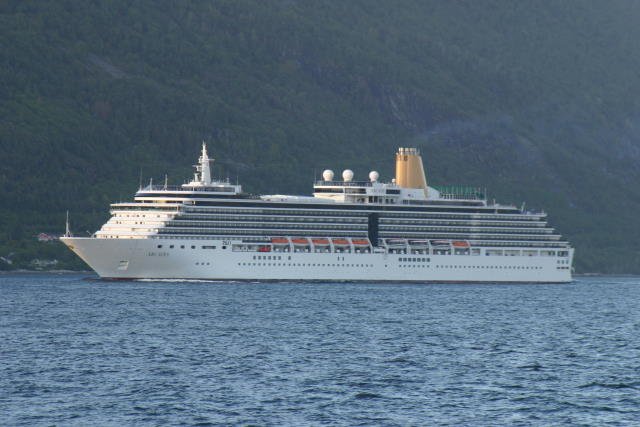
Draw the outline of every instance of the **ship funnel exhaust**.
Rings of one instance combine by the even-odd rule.
[[[399,148],[396,154],[396,177],[395,181],[398,186],[402,188],[422,189],[425,190],[425,196],[427,191],[427,183],[422,160],[420,153],[417,148]]]

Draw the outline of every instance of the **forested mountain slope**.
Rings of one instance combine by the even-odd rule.
[[[553,224],[577,246],[577,271],[640,273],[640,227],[635,223],[640,203],[640,25],[640,4],[626,1],[590,2],[433,1],[200,1],[5,1],[0,3],[0,255],[12,252],[20,265],[42,252],[69,260],[73,257],[33,243],[36,231],[63,231],[64,211],[69,208],[76,232],[93,231],[107,218],[109,202],[130,199],[141,175],[178,182],[188,177],[201,140],[208,141],[218,175],[240,180],[249,192],[309,194],[315,170],[351,168],[362,178],[374,167],[386,178],[392,174],[394,150],[401,145],[421,148],[430,183],[487,186],[493,199],[548,210]]]

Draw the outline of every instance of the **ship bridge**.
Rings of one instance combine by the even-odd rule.
[[[208,157],[206,143],[203,143],[201,155],[196,165],[194,165],[195,171],[193,180],[187,183],[180,185],[168,185],[165,178],[165,185],[155,185],[151,182],[148,186],[140,188],[136,193],[135,200],[142,202],[184,202],[193,201],[198,199],[225,198],[232,198],[243,197],[242,186],[238,184],[231,184],[228,179],[224,180],[218,180],[212,179],[211,168],[210,164],[215,160]]]

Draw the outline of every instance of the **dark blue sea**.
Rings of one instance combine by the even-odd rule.
[[[640,425],[640,278],[580,278],[568,285],[439,285],[320,283],[103,282],[88,274],[44,275],[0,275],[0,424],[11,426],[66,425],[261,425],[400,425]]]

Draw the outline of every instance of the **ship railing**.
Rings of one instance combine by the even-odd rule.
[[[486,190],[485,188],[470,186],[466,186],[433,186],[440,194],[440,199],[459,200],[486,200]]]
[[[189,187],[184,187],[181,185],[148,185],[140,188],[137,192],[158,191],[171,191],[194,192],[227,192],[231,193],[236,191],[235,187],[228,183],[220,183],[220,185],[214,184],[211,186],[205,186],[201,187],[197,186]]]
[[[369,187],[373,186],[373,182],[369,181],[329,181],[319,180],[314,182],[314,186],[342,187]],[[397,185],[390,183],[386,183],[387,188],[397,188]]]

